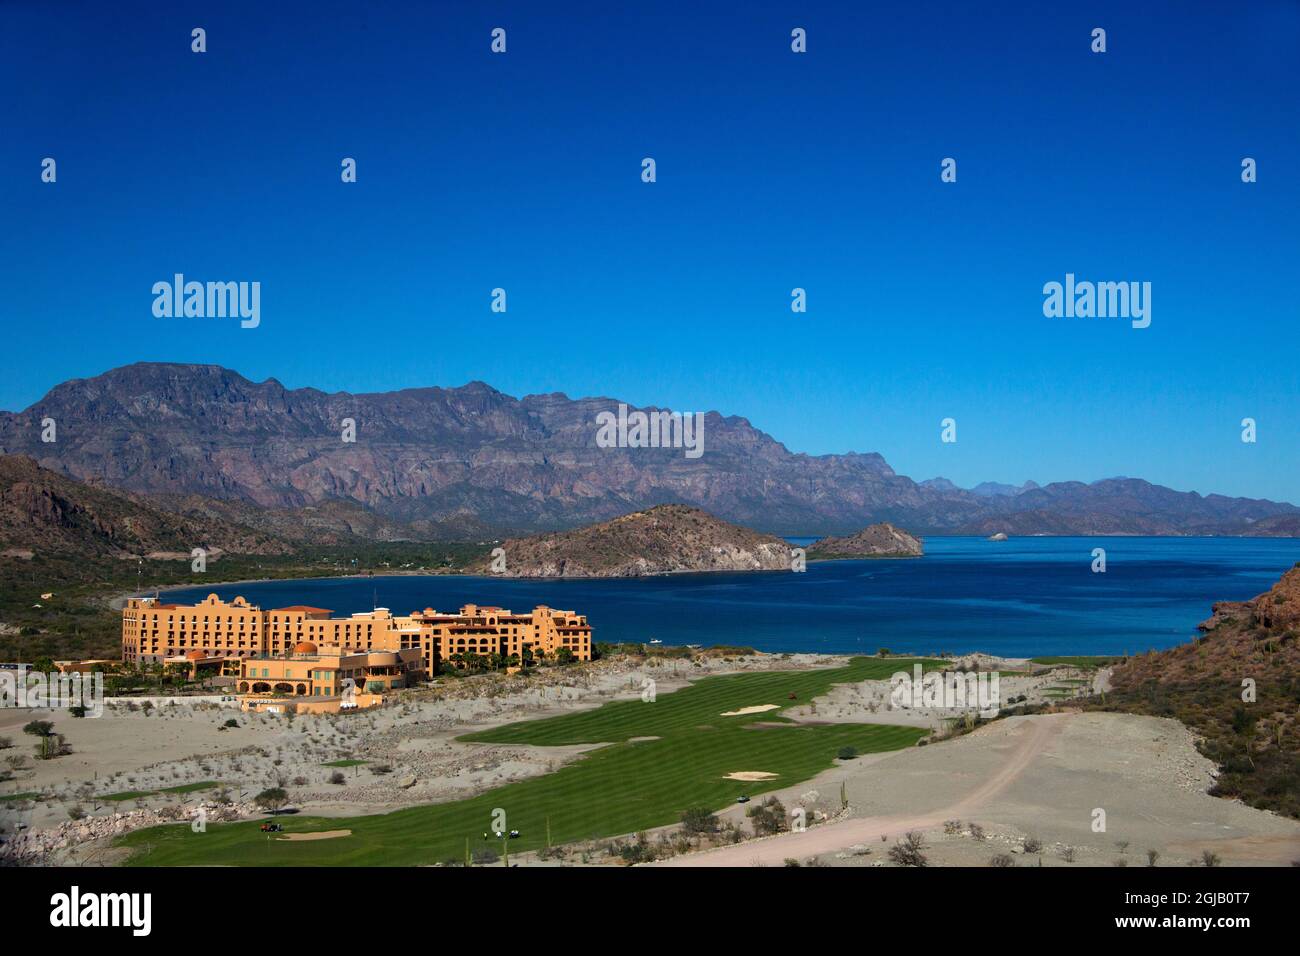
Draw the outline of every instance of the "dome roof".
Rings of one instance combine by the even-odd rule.
[[[198,649],[189,651],[184,655],[187,660],[195,661],[204,659],[206,656],[204,652]]]
[[[317,645],[308,641],[304,641],[295,645],[293,652],[296,655],[315,655],[318,651]]]

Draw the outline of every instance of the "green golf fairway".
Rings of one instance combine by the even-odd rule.
[[[415,865],[464,860],[466,849],[502,851],[501,839],[482,840],[498,807],[506,812],[505,828],[520,831],[520,837],[509,841],[510,853],[544,848],[549,830],[551,845],[612,836],[677,822],[685,808],[700,806],[722,808],[739,797],[797,784],[834,765],[836,752],[849,745],[862,754],[911,747],[927,732],[914,728],[861,724],[799,725],[781,716],[783,709],[803,705],[838,683],[887,678],[896,671],[910,671],[916,659],[854,658],[847,667],[806,671],[770,672],[709,677],[651,701],[614,701],[594,710],[513,724],[459,738],[465,741],[551,746],[587,743],[607,743],[553,773],[507,785],[470,799],[352,818],[281,817],[286,834],[348,829],[352,835],[298,843],[259,831],[260,821],[210,825],[205,833],[193,833],[188,825],[166,825],[125,834],[116,845],[135,848],[128,865],[224,865],[247,866],[354,865]],[[778,775],[761,783],[726,780],[724,775],[739,771],[762,771]],[[720,714],[756,705],[775,705],[780,709],[725,718]],[[943,666],[943,661],[920,660],[926,670]]]

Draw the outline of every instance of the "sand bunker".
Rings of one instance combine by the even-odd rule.
[[[724,779],[751,782],[764,781],[776,778],[778,775],[774,773],[759,771],[738,771],[725,775]]]
[[[294,841],[312,841],[330,839],[350,836],[353,832],[348,829],[335,830],[306,833],[294,833],[284,834],[278,837],[277,840]]]
[[[746,707],[734,711],[724,712],[719,716],[738,716],[764,712],[779,709],[779,705],[769,705],[758,705]]]

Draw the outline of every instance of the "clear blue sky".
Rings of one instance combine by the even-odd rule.
[[[481,379],[510,394],[556,391],[745,416],[797,452],[880,451],[901,474],[976,482],[1141,476],[1182,489],[1300,500],[1300,388],[1298,355],[1300,3],[1265,0],[1248,3],[896,3],[462,3],[3,4],[0,8],[0,238],[4,331],[0,408],[23,409],[56,383],[138,360],[211,362],[290,385],[362,392]],[[194,279],[261,281],[262,327],[246,331],[232,321],[154,319],[150,286],[180,271]],[[1041,286],[1065,276],[1153,283],[1153,324],[1043,318]],[[1238,440],[1243,416],[1259,420],[1258,445]],[[790,289],[808,289],[808,314],[790,313]],[[507,28],[508,53],[489,53],[489,31]],[[339,182],[343,156],[357,158],[359,183]],[[958,159],[958,183],[939,182],[940,159]],[[38,181],[44,156],[58,159],[58,184]],[[508,314],[488,311],[494,286],[508,289]],[[958,443],[940,444],[939,421],[957,418]],[[809,53],[790,53],[792,27],[807,28]],[[1108,53],[1089,52],[1092,27],[1108,29]],[[189,52],[193,26],[207,28],[208,53]],[[1259,183],[1239,181],[1244,156],[1258,159]],[[640,182],[642,157],[658,160],[658,183]]]

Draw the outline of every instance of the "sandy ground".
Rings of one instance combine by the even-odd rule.
[[[1206,794],[1214,766],[1196,751],[1189,731],[1173,720],[1118,714],[1064,713],[1003,719],[953,740],[848,763],[811,781],[778,793],[788,807],[804,803],[809,792],[835,797],[819,803],[836,813],[841,782],[845,784],[850,810],[835,821],[776,836],[674,858],[657,865],[714,866],[782,865],[787,858],[836,865],[888,865],[888,848],[907,831],[923,831],[930,865],[987,865],[993,856],[1006,853],[1019,865],[1146,865],[1148,848],[1159,852],[1158,865],[1187,865],[1207,849],[1219,855],[1224,865],[1288,865],[1300,856],[1300,823]],[[1043,844],[1039,853],[1024,854],[1024,839],[1033,837]],[[1098,809],[1105,812],[1104,832],[1093,831]],[[955,832],[945,833],[945,821],[961,821]],[[727,813],[739,820],[738,808]]]
[[[767,712],[773,710],[779,709],[779,705],[773,704],[763,704],[744,707],[737,710],[723,712],[719,715],[725,717],[747,715],[757,713]]]
[[[337,829],[333,830],[304,833],[290,833],[279,836],[275,839],[296,842],[300,842],[324,840],[350,836],[353,832],[349,829]]]
[[[267,787],[283,786],[300,812],[341,817],[380,812],[467,797],[521,779],[553,771],[594,746],[547,747],[458,743],[455,736],[502,724],[597,707],[611,700],[640,697],[644,679],[654,679],[657,693],[668,693],[708,674],[839,665],[846,659],[806,654],[684,660],[604,661],[580,667],[547,669],[527,679],[490,675],[466,679],[444,679],[432,688],[400,692],[389,706],[348,715],[286,717],[270,714],[246,714],[205,700],[141,707],[110,704],[100,719],[74,719],[65,712],[0,710],[0,735],[12,745],[0,750],[0,770],[17,760],[12,780],[0,783],[0,795],[37,792],[38,800],[0,801],[0,827],[6,832],[54,827],[80,812],[92,816],[213,799],[217,789],[106,802],[104,795],[157,790],[204,781],[219,781],[233,800],[247,800]],[[51,720],[73,751],[50,761],[33,759],[35,739],[21,731],[33,719]],[[362,760],[362,765],[335,768],[324,765],[343,759]],[[233,718],[239,727],[223,728]]]
[[[137,808],[186,807],[214,797],[216,790],[106,801],[107,794],[155,790],[208,780],[219,781],[234,800],[246,801],[265,787],[284,786],[298,811],[341,818],[460,798],[557,769],[591,747],[550,748],[457,743],[454,737],[477,729],[599,706],[611,700],[637,698],[647,677],[665,694],[709,673],[842,665],[844,657],[762,656],[701,661],[606,661],[519,678],[489,675],[401,693],[389,707],[343,716],[248,715],[208,702],[142,707],[112,706],[100,720],[0,709],[1,769],[14,768],[0,795],[38,791],[36,800],[0,801],[0,829],[52,828],[80,812],[103,817]],[[1228,864],[1287,864],[1300,857],[1300,824],[1206,795],[1214,767],[1196,752],[1189,731],[1173,721],[1127,715],[1067,713],[1002,719],[953,740],[844,762],[816,778],[776,791],[788,808],[802,804],[817,823],[806,831],[678,857],[670,865],[781,865],[788,857],[840,865],[887,865],[887,849],[905,830],[923,830],[932,865],[986,865],[996,853],[1043,865],[1145,865],[1147,849],[1157,850],[1162,863],[1186,863],[1208,848]],[[809,721],[875,722],[940,727],[952,713],[889,709],[887,681],[842,685],[787,714]],[[1049,675],[1001,678],[1002,698],[1057,699],[1088,683],[1104,687],[1105,677],[1058,670]],[[32,760],[34,740],[20,730],[32,717],[51,718],[73,752],[49,761]],[[744,806],[724,808],[721,817],[744,825]],[[1106,832],[1091,829],[1098,808],[1106,812]],[[741,764],[733,774],[752,778],[766,771]],[[1026,858],[1025,838],[1041,840],[1042,850]],[[366,763],[337,769],[325,765],[346,758]],[[840,785],[844,786],[850,809],[840,810]],[[1018,663],[981,660],[981,668]]]

